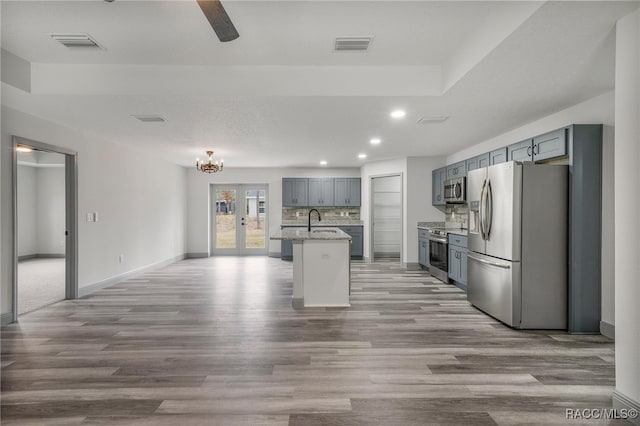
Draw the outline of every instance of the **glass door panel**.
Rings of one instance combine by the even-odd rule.
[[[238,228],[237,223],[236,206],[237,190],[229,188],[221,188],[215,190],[215,249],[233,249],[237,248],[237,232]]]
[[[245,248],[260,249],[266,249],[266,191],[263,189],[244,189],[245,199],[244,223],[245,229],[245,239],[244,244]]]
[[[241,255],[246,254],[268,254],[268,224],[267,185],[213,185],[212,196],[216,203],[210,207],[215,214],[211,216],[214,221],[212,228],[212,250],[213,254]]]

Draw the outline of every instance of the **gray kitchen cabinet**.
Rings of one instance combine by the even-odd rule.
[[[508,148],[504,147],[490,152],[489,155],[490,165],[492,165],[506,162],[507,160],[507,149]]]
[[[488,167],[490,164],[489,152],[466,160],[466,171],[467,173],[473,170],[480,168]]]
[[[363,259],[363,226],[339,226],[339,229],[348,234],[352,237],[351,246],[351,259]]]
[[[292,260],[293,258],[293,244],[292,240],[281,240],[281,259],[284,260]]]
[[[467,237],[465,236],[454,234],[449,234],[448,237],[449,243],[448,247],[449,251],[448,277],[453,280],[456,285],[466,291],[467,279]]]
[[[482,168],[487,167],[490,165],[490,153],[486,153],[476,157],[477,159],[478,168]]]
[[[567,129],[564,128],[533,138],[533,161],[537,162],[560,157],[563,157],[567,155]]]
[[[282,201],[283,206],[287,207],[304,206],[308,206],[308,178],[283,178]]]
[[[334,178],[334,205],[340,207],[344,206],[359,207],[361,204],[361,178]]]
[[[472,157],[474,158],[467,159],[466,162],[466,169],[467,173],[478,168],[478,158],[476,157]]]
[[[334,206],[334,178],[308,178],[308,192],[309,206]]]
[[[418,229],[418,256],[419,264],[422,269],[428,270],[429,266],[429,247],[428,230]]]
[[[450,165],[446,167],[446,179],[449,179],[466,176],[466,161],[462,161],[457,163]]]
[[[444,193],[444,182],[446,179],[447,167],[443,167],[432,171],[432,206],[445,206]]]
[[[523,141],[513,144],[507,147],[508,161],[533,162],[533,139],[528,139]]]

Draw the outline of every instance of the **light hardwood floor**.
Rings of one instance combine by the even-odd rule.
[[[571,336],[562,332],[524,332],[512,330],[471,307],[460,289],[441,283],[422,271],[406,271],[393,263],[353,263],[352,307],[347,309],[291,309],[292,263],[264,257],[220,257],[184,261],[111,287],[80,300],[61,302],[21,317],[20,323],[2,328],[2,424],[233,425],[337,425],[568,424],[564,409],[610,407],[614,380],[614,343],[603,336]]]

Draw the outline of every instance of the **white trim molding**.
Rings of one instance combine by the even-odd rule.
[[[615,340],[615,325],[607,322],[605,321],[601,321],[600,324],[600,333],[604,336]]]
[[[623,409],[628,412],[634,410],[636,414],[640,412],[640,403],[631,399],[627,396],[623,394],[616,389],[613,392],[613,408],[619,411]],[[636,418],[627,418],[626,420],[635,425],[640,425],[640,416],[636,415]]]

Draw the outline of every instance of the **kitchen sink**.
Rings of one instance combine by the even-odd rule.
[[[337,231],[335,230],[330,230],[317,229],[310,231],[313,233],[337,233]]]

